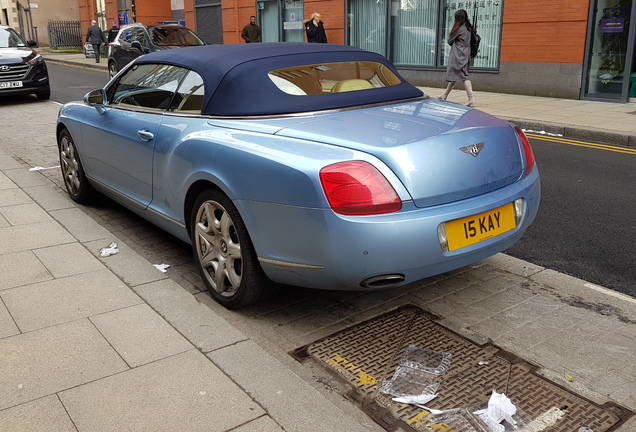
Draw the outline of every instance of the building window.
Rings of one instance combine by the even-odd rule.
[[[444,10],[444,22],[442,34],[444,35],[444,42],[442,46],[441,64],[446,66],[451,47],[445,41],[454,23],[454,15],[456,11],[463,8],[468,12],[469,19],[476,29],[481,38],[479,53],[475,58],[472,65],[473,68],[493,69],[498,69],[501,44],[501,32],[503,12],[503,0],[479,0],[475,1],[455,1],[447,2],[447,6]]]
[[[370,4],[368,0],[347,0],[347,44],[385,55],[396,65],[410,67],[445,68],[450,50],[445,41],[453,24],[455,11],[465,9],[468,13],[471,22],[475,21],[478,32],[481,37],[480,51],[473,64],[473,68],[497,70],[499,62],[503,0],[469,0],[465,1],[443,0],[377,0]]]

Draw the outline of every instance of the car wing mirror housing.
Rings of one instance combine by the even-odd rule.
[[[94,107],[100,115],[104,113],[106,109],[106,94],[104,89],[95,89],[85,95],[83,99],[84,104]]]
[[[147,53],[147,50],[145,49],[144,48],[139,41],[134,41],[131,43],[131,47],[135,48],[142,52],[143,53]]]
[[[30,47],[38,47],[38,43],[34,40],[27,40],[27,45]]]

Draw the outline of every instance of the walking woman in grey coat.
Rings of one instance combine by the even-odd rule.
[[[464,9],[460,9],[454,14],[455,21],[448,38],[448,43],[451,47],[447,68],[446,79],[448,83],[447,87],[444,93],[437,97],[445,101],[458,80],[463,82],[468,98],[467,106],[472,106],[474,103],[472,85],[468,75],[471,49],[470,43],[473,27],[469,21],[467,13]]]

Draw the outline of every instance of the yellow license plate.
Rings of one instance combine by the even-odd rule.
[[[485,212],[471,216],[446,222],[446,230],[448,245],[450,251],[459,249],[493,237],[516,228],[516,224],[513,203],[510,203],[498,208]]]

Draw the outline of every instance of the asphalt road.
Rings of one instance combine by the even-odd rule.
[[[68,66],[47,62],[51,84],[51,99],[61,103],[65,103],[74,100],[81,100],[85,94],[94,89],[103,87],[108,81],[108,72],[104,69],[103,71],[79,67]]]
[[[538,217],[521,241],[506,251],[509,255],[636,297],[636,200],[633,195],[636,182],[636,154],[627,154],[609,149],[589,148],[561,142],[557,139],[549,141],[531,139],[540,171],[542,187],[542,200]],[[79,100],[91,89],[102,87],[108,80],[107,72],[49,63],[53,100],[63,103],[72,100]],[[175,259],[182,262],[191,259],[189,247],[162,233],[156,232],[166,248],[174,249]],[[129,225],[141,227],[145,224],[130,214]],[[149,250],[159,245],[139,244],[141,248]]]
[[[636,297],[636,202],[634,188],[636,181],[636,152],[622,154],[621,147],[588,148],[573,143],[563,143],[555,139],[547,141],[531,139],[541,176],[542,198],[540,210],[536,220],[521,240],[506,252],[512,256],[598,284]]]

